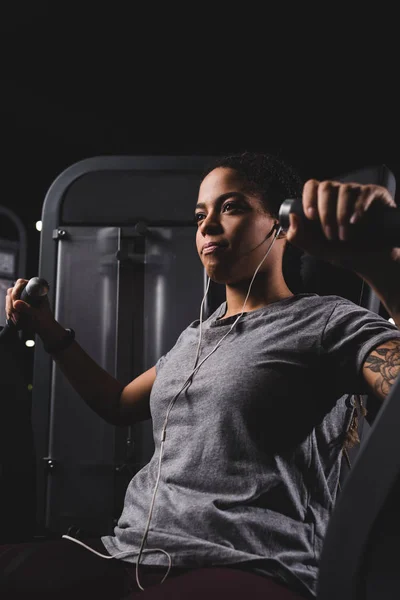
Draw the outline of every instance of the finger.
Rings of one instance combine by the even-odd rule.
[[[299,246],[304,242],[304,231],[303,222],[301,217],[294,213],[289,213],[289,221],[290,223],[289,228],[286,233],[286,240],[294,245]]]
[[[293,213],[289,213],[289,227],[286,232],[286,237],[287,241],[294,244],[295,242],[296,235],[297,231],[297,222],[296,215]]]
[[[310,179],[304,184],[302,197],[303,209],[305,216],[309,219],[318,219],[318,191],[319,181],[314,179]]]
[[[8,288],[7,291],[5,303],[5,311],[7,320],[11,319],[15,324],[18,319],[18,312],[21,312],[20,307],[15,306],[15,302],[19,302],[25,306],[25,302],[21,301],[13,301],[12,296],[13,298],[14,288]]]
[[[11,298],[13,303],[20,298],[21,294],[23,290],[26,286],[28,282],[28,280],[19,278],[16,282],[13,288],[12,287]]]
[[[340,240],[344,241],[348,240],[351,235],[350,226],[350,219],[354,212],[357,200],[360,195],[362,186],[358,184],[348,183],[340,185],[338,194],[337,211],[338,232]]]
[[[14,288],[8,288],[7,290],[5,302],[5,306],[6,320],[11,319],[13,312],[12,300],[11,296],[13,289]]]
[[[388,190],[382,186],[370,185],[361,186],[361,190],[354,207],[354,212],[349,222],[353,224],[359,221],[371,205],[373,203],[377,202],[396,207],[396,204]]]
[[[16,300],[14,303],[14,310],[20,313],[27,313],[32,311],[32,307],[25,302],[21,300]]]
[[[319,184],[318,189],[318,212],[323,232],[328,240],[332,240],[337,239],[338,234],[337,217],[336,218],[337,208],[338,192],[340,185],[338,182],[328,181],[324,181]]]
[[[28,280],[20,278],[15,283],[13,287],[8,289],[6,297],[6,315],[7,319],[10,319],[15,325],[18,321],[19,317],[18,313],[22,312],[26,309],[23,307],[21,312],[21,307],[16,307],[15,303],[19,298],[24,288],[28,282]]]

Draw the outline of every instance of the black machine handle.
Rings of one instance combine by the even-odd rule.
[[[353,234],[351,238],[351,243],[357,243],[374,247],[391,248],[400,247],[400,209],[393,207],[381,205],[372,205],[359,222],[355,223],[352,227]],[[319,221],[311,221],[307,219],[304,213],[301,198],[287,199],[281,205],[279,212],[279,218],[280,224],[285,231],[290,227],[289,214],[293,213],[303,217],[306,222],[306,226],[313,229],[316,234],[322,234],[322,229]]]
[[[45,279],[36,277],[30,279],[21,294],[20,299],[33,307],[39,307],[47,296],[49,289],[49,285]],[[17,331],[22,328],[19,320],[16,324],[10,319],[8,319],[5,325],[0,332],[0,343],[4,343],[11,339],[15,339]]]

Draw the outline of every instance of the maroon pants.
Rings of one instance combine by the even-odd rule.
[[[241,599],[249,597],[253,600],[303,600],[305,599],[269,578],[233,567],[215,567],[192,569],[172,568],[165,582],[160,584],[166,572],[166,568],[139,566],[139,581],[145,591],[140,590],[136,584],[135,565],[116,559],[108,560],[101,558],[84,548],[70,541],[61,539],[53,541],[13,544],[0,546],[0,598],[6,600],[28,599],[35,600],[125,600],[142,597],[148,600],[165,599],[178,600],[187,598],[191,600]],[[99,539],[89,539],[84,542],[102,554],[108,553]]]

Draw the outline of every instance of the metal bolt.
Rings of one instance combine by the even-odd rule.
[[[147,234],[148,232],[148,228],[146,223],[142,221],[139,221],[135,226],[135,230],[137,234],[143,236]]]

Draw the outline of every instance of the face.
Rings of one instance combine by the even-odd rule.
[[[201,184],[195,214],[197,225],[196,244],[199,255],[209,277],[219,283],[237,283],[251,278],[273,240],[273,234],[266,240],[266,236],[270,233],[276,220],[266,213],[260,198],[249,193],[243,180],[235,170],[226,168],[217,168],[208,174]],[[261,273],[267,271],[272,252],[260,268]]]

